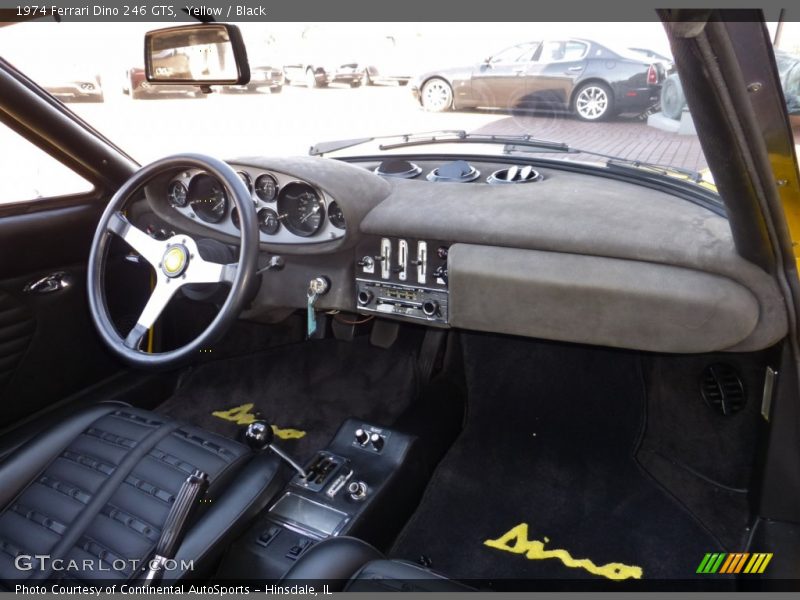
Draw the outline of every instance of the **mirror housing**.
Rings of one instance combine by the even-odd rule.
[[[238,85],[250,83],[250,74],[245,45],[239,28],[233,25],[220,23],[205,23],[197,25],[188,25],[150,31],[145,36],[145,74],[148,82],[163,84],[195,84],[200,86],[221,85]]]

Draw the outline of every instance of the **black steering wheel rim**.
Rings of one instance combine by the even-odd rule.
[[[232,325],[248,300],[257,276],[257,263],[259,244],[257,217],[249,190],[233,169],[225,161],[199,154],[180,154],[163,158],[141,168],[115,193],[101,216],[91,246],[87,279],[90,313],[99,333],[105,344],[120,358],[131,365],[142,368],[165,368],[184,362],[219,339]],[[205,330],[192,341],[176,349],[160,353],[148,353],[131,346],[136,335],[143,334],[139,321],[125,339],[119,334],[110,317],[105,292],[105,275],[106,259],[111,240],[116,234],[132,245],[123,233],[145,234],[131,225],[122,214],[122,210],[135,193],[158,176],[181,169],[197,168],[217,178],[233,201],[240,218],[240,245],[238,262],[227,265],[217,265],[200,260],[193,237],[183,234],[179,235],[187,249],[195,249],[195,254],[187,256],[184,267],[188,273],[192,262],[220,267],[220,273],[232,286],[218,314]],[[167,300],[185,283],[173,275],[168,275],[155,265],[157,285],[174,285]],[[150,250],[157,250],[156,241],[148,237],[153,242],[147,241]],[[163,243],[165,252],[175,244],[170,243],[171,238]]]

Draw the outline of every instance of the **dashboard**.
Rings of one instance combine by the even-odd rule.
[[[579,343],[661,352],[751,351],[768,347],[786,335],[788,323],[781,293],[773,278],[737,254],[725,214],[672,189],[645,186],[627,176],[605,173],[598,167],[529,158],[407,155],[403,157],[341,160],[315,157],[244,157],[229,161],[248,189],[260,227],[259,290],[241,318],[270,323],[307,306],[310,281],[324,279],[327,290],[316,299],[315,309],[415,323],[426,326],[494,332]],[[239,238],[236,210],[220,183],[205,173],[191,169],[165,174],[146,187],[144,199],[132,206],[134,224],[158,237],[181,231],[235,250]]]

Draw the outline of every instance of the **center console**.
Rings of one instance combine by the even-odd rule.
[[[347,419],[327,448],[318,452],[304,468],[304,475],[297,473],[257,521],[252,529],[234,543],[223,562],[218,575],[229,579],[254,578],[266,580],[278,579],[314,544],[329,536],[352,535],[380,547],[386,545],[396,535],[415,505],[425,481],[422,462],[416,449],[416,438],[397,431],[382,428],[354,419]]]
[[[356,254],[356,286],[358,311],[367,314],[375,314],[409,321],[424,322],[429,325],[444,327],[448,326],[448,279],[447,260],[449,249],[449,243],[435,240],[419,240],[386,237],[366,239],[359,244]]]

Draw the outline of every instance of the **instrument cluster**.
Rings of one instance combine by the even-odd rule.
[[[234,167],[250,193],[257,214],[261,242],[277,244],[316,243],[338,239],[344,236],[346,229],[345,217],[338,203],[317,187],[287,174],[248,167]],[[225,187],[213,176],[200,170],[185,170],[169,180],[167,191],[167,201],[172,208],[189,218],[198,220],[217,231],[238,236],[240,224],[238,212]]]

